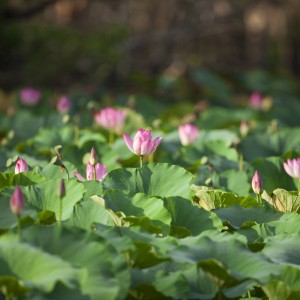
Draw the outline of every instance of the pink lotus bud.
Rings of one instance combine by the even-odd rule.
[[[74,175],[79,181],[84,182],[85,180],[83,176],[79,173],[77,172],[72,173],[74,174]]]
[[[95,165],[97,161],[97,156],[95,151],[93,147],[91,150],[90,157],[89,161],[92,166],[96,166]]]
[[[107,174],[108,174],[106,169],[106,165],[103,165],[99,163],[98,162],[95,166],[96,178],[98,181],[102,182],[105,178]]]
[[[254,192],[254,193],[259,194],[261,194],[263,192],[262,185],[262,180],[260,176],[258,171],[256,170],[254,175],[252,179],[252,188]]]
[[[240,133],[242,137],[244,137],[248,134],[249,130],[249,126],[247,121],[246,120],[242,120],[240,124]]]
[[[126,144],[130,151],[139,156],[147,155],[151,154],[155,152],[162,139],[161,135],[153,140],[152,139],[152,131],[150,130],[139,129],[137,133],[135,135],[133,140],[127,134],[123,134],[123,137]]]
[[[258,92],[255,92],[251,94],[249,99],[249,103],[252,108],[259,109],[262,107],[262,102],[263,98],[262,94]]]
[[[188,145],[194,142],[198,139],[199,133],[199,128],[192,124],[182,124],[184,125],[180,125],[178,129],[179,137],[182,145]]]
[[[58,196],[61,200],[65,195],[66,193],[65,182],[63,178],[60,182],[58,189]]]
[[[287,174],[292,177],[297,179],[300,180],[300,158],[297,158],[293,159],[288,159],[287,162],[283,163],[284,168]]]
[[[16,163],[15,168],[15,174],[18,174],[19,173],[28,171],[28,166],[26,162],[26,161],[19,157]]]
[[[111,129],[115,131],[119,129],[117,128],[124,122],[126,115],[125,111],[116,109],[109,107],[101,110],[94,115],[94,119],[97,124],[107,129]]]
[[[18,185],[15,189],[13,194],[10,199],[10,206],[13,213],[18,216],[20,215],[25,205],[25,199],[23,195],[20,187]]]
[[[88,161],[86,168],[86,176],[87,180],[94,180],[95,178],[95,170],[93,165],[89,162]]]
[[[72,104],[68,97],[66,96],[62,96],[59,100],[56,107],[58,112],[62,114],[68,113],[70,110],[72,106]]]
[[[23,105],[32,106],[33,106],[39,103],[41,99],[41,95],[40,91],[34,88],[30,87],[26,88],[25,88],[20,91],[20,100]]]

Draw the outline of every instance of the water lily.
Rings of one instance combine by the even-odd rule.
[[[20,215],[25,205],[25,199],[23,195],[20,187],[18,185],[15,189],[13,194],[10,199],[10,206],[13,213],[18,216]]]
[[[72,104],[68,97],[66,96],[62,96],[57,103],[56,108],[59,113],[64,114],[68,113],[70,110],[72,106]]]
[[[179,126],[178,131],[180,140],[182,145],[188,145],[194,142],[198,139],[199,133],[199,129],[195,125],[188,123],[189,124],[184,124]]]
[[[252,188],[255,194],[260,195],[261,195],[263,191],[262,186],[262,180],[258,171],[256,170],[252,179]]]
[[[137,155],[141,156],[146,155],[153,154],[163,138],[160,136],[152,140],[152,131],[150,130],[139,129],[137,133],[135,135],[133,141],[130,136],[126,134],[123,134],[123,137],[126,144],[130,151]]]
[[[41,94],[39,90],[35,88],[31,87],[29,87],[22,89],[20,92],[20,100],[23,105],[32,106],[33,106],[39,103],[41,99]]]
[[[286,163],[285,161],[283,164],[285,170],[288,175],[299,180],[300,180],[300,158],[297,158],[293,159],[288,159]]]
[[[28,171],[28,166],[25,160],[20,157],[19,157],[16,163],[15,168],[15,174],[18,174],[19,173]]]

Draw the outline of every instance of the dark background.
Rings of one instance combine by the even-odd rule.
[[[2,0],[0,6],[0,89],[9,90],[29,85],[60,89],[94,86],[103,86],[117,89],[138,87],[151,89],[159,76],[163,75],[171,78],[181,78],[188,82],[190,72],[198,68],[203,68],[229,78],[254,69],[264,70],[271,73],[299,78],[300,72],[300,0],[294,0],[256,0],[101,0]]]

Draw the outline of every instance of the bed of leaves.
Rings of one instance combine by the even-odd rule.
[[[246,105],[226,107],[207,107],[195,121],[200,129],[200,136],[197,143],[184,147],[180,144],[177,129],[185,114],[194,111],[195,105],[185,102],[170,106],[142,96],[136,97],[134,108],[127,108],[125,132],[132,134],[140,127],[154,129],[153,136],[163,135],[163,140],[154,156],[154,164],[145,160],[143,167],[139,167],[138,159],[128,149],[120,136],[109,146],[107,132],[95,125],[89,108],[92,99],[85,95],[74,97],[74,108],[69,116],[62,116],[46,105],[48,94],[44,95],[44,103],[35,108],[19,107],[13,116],[1,115],[0,188],[0,299],[62,300],[111,299],[264,299],[280,300],[300,298],[300,200],[297,181],[286,174],[282,165],[286,158],[300,157],[299,99],[286,101],[276,89],[272,107],[268,111],[251,109]],[[73,175],[74,170],[85,174],[85,164],[90,148],[94,146],[101,162],[107,165],[109,173],[103,183],[96,181],[78,182]],[[10,209],[9,200],[16,185],[20,186],[26,199],[26,206],[21,217],[22,229],[21,240],[17,234],[17,219]],[[251,179],[257,169],[263,178],[263,203],[258,202],[251,188]],[[62,228],[57,227],[59,204],[57,189],[62,178],[66,179],[66,195],[63,199]],[[30,165],[30,171],[14,175],[14,164],[19,155]],[[60,153],[70,176],[54,163],[56,145],[61,145]],[[239,127],[242,120],[248,120],[249,134],[241,136]],[[116,104],[122,106],[125,102],[121,99]]]

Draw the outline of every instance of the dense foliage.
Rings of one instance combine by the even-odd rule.
[[[249,106],[248,101],[225,107],[204,105],[201,111],[193,103],[183,102],[172,106],[143,96],[114,98],[114,106],[111,98],[98,94],[102,102],[95,102],[91,95],[77,94],[72,97],[72,107],[58,113],[55,106],[50,106],[51,93],[43,91],[41,102],[28,106],[17,99],[12,112],[1,115],[0,186],[0,299],[75,299],[242,299],[298,299],[300,295],[300,237],[299,233],[300,215],[299,178],[293,178],[286,173],[283,164],[288,159],[300,157],[299,101],[296,92],[283,97],[285,85],[277,85],[259,105]],[[139,157],[130,151],[122,137],[123,132],[132,137],[140,127],[153,130],[153,138],[163,136],[156,150],[150,147],[140,166]],[[111,128],[100,127],[94,120],[92,113],[105,106],[117,107],[126,112],[125,125],[114,132]],[[105,164],[108,174],[104,172],[99,180],[79,181],[74,172],[80,173],[84,178],[92,146],[101,164]],[[199,135],[183,146],[179,139],[178,126],[191,120],[199,129]],[[10,202],[17,185],[26,199],[20,214],[11,212]],[[251,181],[256,169],[262,178],[263,194],[256,196],[252,190]],[[28,164],[28,172],[23,161],[18,167],[19,172],[15,174],[18,156]],[[62,178],[65,186],[61,186]]]

